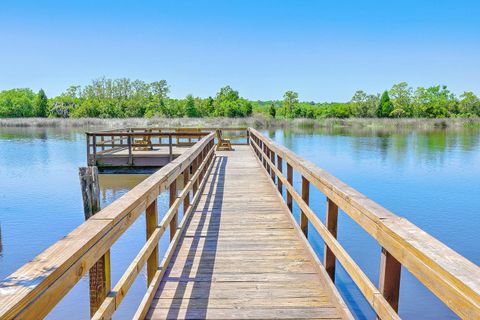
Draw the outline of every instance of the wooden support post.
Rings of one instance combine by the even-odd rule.
[[[102,136],[100,137],[101,143],[101,150],[104,151],[105,149],[104,145],[105,143],[104,136]]]
[[[96,137],[94,134],[92,137],[92,152],[93,154],[92,159],[93,157],[92,165],[95,165],[96,163]]]
[[[87,165],[92,165],[92,163],[90,157],[90,137],[87,132],[86,136],[87,140]]]
[[[271,158],[270,153],[271,152],[269,148],[268,147],[267,145],[265,149],[266,153],[266,158],[265,163],[266,161],[267,171],[270,176],[271,174],[271,170],[270,165],[267,160]]]
[[[79,167],[79,175],[81,186],[82,196],[84,208],[85,221],[88,219],[100,210],[100,190],[98,176],[98,168],[94,166],[87,167]]]
[[[283,160],[277,153],[277,168],[281,174],[283,171]],[[280,194],[282,194],[283,190],[283,183],[280,178],[277,178],[277,187]]]
[[[111,289],[110,274],[110,252],[109,250],[90,268],[89,273],[90,311],[90,315],[93,316],[104,300]],[[85,220],[89,219],[93,215],[100,210],[100,190],[98,176],[98,171],[97,167],[83,167],[79,168],[79,174],[81,185],[82,195],[84,207]]]
[[[337,236],[338,207],[333,201],[327,198],[326,211],[326,222],[325,224],[330,233],[336,238]],[[332,281],[335,281],[335,275],[336,259],[334,254],[326,244],[324,246],[324,266]]]
[[[203,149],[199,154],[199,156],[197,158],[198,163],[198,167],[202,164],[204,159],[203,158]],[[203,178],[203,176],[204,170],[202,169],[199,174],[198,180],[199,184],[200,184]]]
[[[154,232],[157,227],[158,223],[158,217],[157,200],[156,199],[146,208],[146,237],[147,241]],[[158,258],[158,244],[154,250],[151,254],[147,261],[147,287],[151,283],[158,268],[159,263]]]
[[[263,165],[266,169],[265,153],[266,155],[266,147],[263,141],[261,141],[262,153],[262,159]]]
[[[269,148],[270,156],[270,160],[272,163],[274,167],[275,164],[275,153],[270,149]],[[275,172],[272,166],[270,169],[271,177],[275,184]]]
[[[287,162],[287,180],[290,185],[293,186],[293,169],[291,165]],[[289,211],[293,212],[293,204],[292,197],[291,193],[287,190],[287,198],[286,196],[287,207],[291,210]]]
[[[198,168],[198,159],[199,161],[198,155],[194,160],[192,164],[192,174],[195,174],[197,172]],[[194,182],[193,187],[193,194],[195,195],[197,192],[199,184],[199,179],[198,179]]]
[[[128,165],[133,165],[133,161],[132,148],[132,137],[130,136],[127,137],[128,149]]]
[[[400,285],[401,271],[401,264],[386,250],[382,247],[381,254],[379,288],[380,291],[387,301],[396,312],[398,312],[398,305]]]
[[[177,193],[177,187],[176,180],[175,180],[170,184],[169,191],[169,206],[171,207],[176,200],[178,196]],[[177,211],[172,219],[170,223],[170,240],[172,240],[176,232],[178,224],[178,211]]]
[[[184,170],[183,175],[183,181],[184,189],[187,184],[188,184],[189,180],[190,168],[188,167]],[[184,215],[190,205],[190,192],[188,192],[188,193],[184,199],[183,208],[184,206]]]
[[[310,183],[306,178],[302,176],[302,198],[307,205],[309,204],[309,191]],[[308,219],[305,213],[302,210],[300,217],[300,226],[303,232],[308,239]]]
[[[172,136],[170,133],[169,138],[169,161],[171,162],[173,159],[173,148],[172,144],[173,144],[172,140]]]

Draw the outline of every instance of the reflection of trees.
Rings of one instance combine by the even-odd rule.
[[[475,150],[479,147],[480,143],[480,129],[466,129],[461,131],[460,130],[458,137],[459,141],[458,142],[462,151],[470,151]]]
[[[126,193],[149,176],[145,174],[100,174],[99,178],[101,197],[101,201],[103,204],[111,202]]]
[[[295,138],[298,135],[304,136],[311,135],[345,136],[355,138],[349,140],[355,155],[359,155],[367,151],[380,155],[382,161],[390,160],[399,165],[406,162],[410,157],[414,156],[416,162],[434,162],[443,163],[447,153],[453,150],[468,151],[475,150],[480,147],[480,128],[419,128],[415,129],[401,128],[356,127],[333,127],[311,128],[296,128],[285,128],[282,132],[269,130],[266,134],[279,143],[288,147],[294,148]]]
[[[52,128],[30,127],[5,127],[0,129],[0,139],[11,140],[30,140],[34,139],[45,140],[53,138],[54,139],[69,141],[76,141],[80,138],[84,139],[84,132],[89,130],[83,129],[61,128]]]

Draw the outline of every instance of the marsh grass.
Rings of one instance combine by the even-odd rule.
[[[90,118],[63,119],[61,118],[6,118],[0,119],[0,127],[41,127],[74,128],[102,127],[107,128],[138,127],[148,127],[152,126],[159,127],[247,127],[249,126],[262,129],[273,128],[301,128],[305,129],[326,128],[378,128],[431,129],[454,128],[466,127],[471,128],[476,128],[480,127],[480,118],[458,118],[436,119],[400,119],[358,118],[339,119],[335,118],[317,119],[274,119],[258,114],[252,117],[244,118],[120,118],[112,119]]]

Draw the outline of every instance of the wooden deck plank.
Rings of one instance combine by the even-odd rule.
[[[259,319],[339,319],[344,317],[337,303],[324,287],[317,265],[305,248],[305,243],[292,223],[288,209],[280,199],[276,190],[248,147],[239,145],[234,152],[217,152],[216,161],[190,220],[147,314],[147,319],[172,319],[176,318],[203,319]]]

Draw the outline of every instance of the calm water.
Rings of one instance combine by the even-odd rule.
[[[475,263],[480,264],[480,196],[480,130],[444,131],[403,131],[345,130],[329,130],[263,131],[270,137],[323,168],[397,214],[403,216]],[[77,169],[85,164],[85,140],[81,130],[0,128],[0,278],[4,278],[84,221]],[[409,319],[456,319],[454,315],[403,268],[400,301],[400,316]],[[339,218],[338,237],[341,243],[372,280],[377,284],[380,253],[380,249],[374,240],[342,212]],[[112,284],[117,281],[145,241],[145,221],[141,216],[112,249]],[[50,314],[50,319],[88,319],[88,279],[84,278]],[[109,204],[144,179],[145,175],[101,175],[102,206]],[[346,301],[359,319],[374,319],[374,314],[343,270],[338,267],[337,282]],[[146,285],[145,274],[141,275],[132,287],[116,315],[116,319],[128,319],[135,311],[135,307],[142,298]],[[324,219],[325,197],[313,189],[310,201],[314,210]],[[323,252],[323,241],[312,230],[309,239],[321,258]],[[167,194],[162,194],[159,199],[159,213],[165,213],[168,202]],[[160,245],[162,252],[167,247],[168,234]],[[295,182],[298,186],[301,177],[295,176]]]

